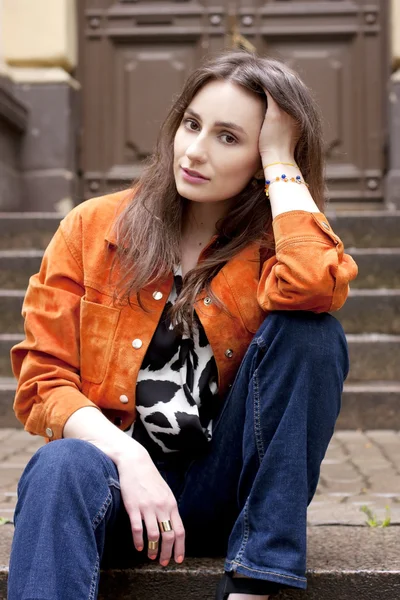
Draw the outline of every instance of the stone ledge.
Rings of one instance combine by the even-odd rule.
[[[352,600],[357,597],[365,600],[394,599],[400,597],[400,554],[398,550],[399,528],[394,526],[382,529],[372,529],[368,527],[316,526],[308,528],[308,588],[306,592],[292,590],[280,594],[279,600],[289,599],[326,600]],[[216,585],[223,571],[224,558],[195,558],[187,557],[181,566],[173,564],[165,568],[147,561],[137,566],[102,570],[100,581],[99,600],[113,599],[118,600],[144,600],[153,597],[163,600],[214,600]],[[9,559],[13,530],[13,525],[0,526],[0,598],[6,598],[6,593]]]
[[[15,96],[13,84],[9,78],[0,75],[0,117],[6,121],[16,132],[21,133],[25,131],[27,125],[28,115],[28,111],[25,105]]]
[[[14,82],[20,84],[38,84],[61,83],[65,83],[76,90],[81,90],[81,84],[66,71],[60,67],[13,67],[9,66],[7,72]]]

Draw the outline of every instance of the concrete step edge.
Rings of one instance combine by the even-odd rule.
[[[9,377],[0,377],[0,391],[15,391],[17,386],[17,382],[15,378]]]
[[[396,342],[400,341],[400,335],[396,334],[374,333],[346,333],[346,339],[351,342],[379,342],[383,343],[392,342]],[[21,333],[15,332],[17,333],[0,333],[0,341],[17,340],[23,340],[25,336]]]
[[[22,290],[4,289],[0,289],[0,298],[9,298],[11,297],[22,298],[26,295],[26,290]]]
[[[382,296],[391,296],[400,297],[400,289],[384,288],[374,288],[376,289],[360,288],[356,289],[351,287],[349,294],[351,296],[369,296],[369,297],[373,296],[377,297]],[[0,297],[12,297],[10,296],[21,297],[26,294],[26,289],[12,290],[14,289],[0,289]]]
[[[363,381],[354,381],[344,384],[344,392],[369,392],[373,391],[386,393],[391,392],[400,393],[400,381],[386,381],[371,381],[367,382]],[[17,385],[16,379],[12,377],[0,377],[0,390],[15,390]]]
[[[8,219],[13,220],[11,219],[19,220],[27,218],[30,219],[37,219],[59,220],[65,217],[65,213],[51,212],[0,212],[0,219],[4,220]],[[378,211],[381,213],[382,211]]]
[[[382,247],[376,248],[365,248],[351,247],[347,247],[344,251],[356,256],[370,256],[372,257],[377,255],[381,256],[390,255],[395,255],[400,256],[400,248],[386,248]]]
[[[352,297],[361,296],[373,296],[377,297],[382,296],[400,296],[400,289],[384,288],[367,289],[365,288],[350,288],[349,296],[354,296]]]
[[[386,217],[388,216],[396,218],[400,218],[400,210],[383,209],[367,210],[369,209],[357,210],[339,210],[332,207],[326,207],[324,214],[329,218],[341,218],[349,216],[358,218],[363,217]],[[19,211],[14,212],[6,211],[0,211],[0,219],[10,219],[14,218],[18,219],[25,218],[44,218],[51,219],[64,218],[65,214],[66,213],[45,211]]]
[[[324,213],[327,218],[335,219],[339,219],[348,216],[357,218],[364,217],[369,217],[373,218],[380,217],[389,217],[400,218],[400,210],[381,209],[371,210],[366,209],[360,210],[337,210],[334,208],[330,208],[326,208]]]
[[[346,336],[347,341],[351,343],[377,343],[400,342],[400,335],[396,334],[374,333],[347,333]]]
[[[371,381],[367,382],[363,381],[352,381],[344,384],[344,392],[368,393],[372,391],[376,392],[389,393],[400,393],[400,381]]]
[[[16,342],[22,341],[25,337],[23,333],[0,333],[0,342],[5,342],[9,341]]]
[[[26,248],[28,249],[18,249],[4,250],[0,250],[0,259],[26,258],[39,258],[43,257],[44,250],[31,248],[33,249]]]
[[[373,257],[379,255],[379,256],[392,255],[400,256],[400,248],[394,247],[379,247],[373,248],[351,247],[347,247],[345,252],[350,252],[351,254],[363,256],[369,256]],[[6,258],[35,257],[41,257],[44,253],[44,249],[26,248],[22,248],[20,249],[17,248],[13,249],[4,249],[0,250],[0,258]]]
[[[307,527],[307,590],[302,592],[298,590],[287,590],[279,593],[279,600],[304,598],[308,600],[351,600],[355,598],[372,599],[394,599],[399,597],[400,589],[400,563],[398,551],[398,540],[399,528],[393,525],[384,529],[372,529],[366,526],[315,525]],[[163,590],[162,598],[166,599],[183,600],[189,598],[193,600],[210,600],[215,598],[215,589],[224,570],[224,557],[204,557],[198,558],[186,557],[185,562],[179,566],[172,561],[168,567],[164,568],[156,562],[149,564],[149,560],[139,565],[124,565],[100,571],[99,599],[114,598],[118,600],[124,598],[148,598],[154,596],[154,590]],[[14,528],[10,523],[2,527],[2,550],[0,554],[0,589],[5,592],[8,574],[10,551]]]

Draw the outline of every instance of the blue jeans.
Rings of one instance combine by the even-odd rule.
[[[341,404],[343,384],[349,369],[347,342],[341,324],[332,315],[298,311],[272,312],[256,332],[218,414],[208,452],[196,458],[169,454],[161,459],[154,459],[159,470],[173,491],[186,532],[186,556],[225,556],[225,570],[295,588],[306,589],[306,515],[317,486],[321,463],[332,435]],[[131,566],[147,560],[133,545],[129,519],[121,499],[118,471],[113,461],[92,444],[78,439],[60,439],[41,447],[29,461],[18,484],[18,501],[15,513],[15,532],[11,553],[8,592],[8,600],[91,600],[97,598],[100,568]]]

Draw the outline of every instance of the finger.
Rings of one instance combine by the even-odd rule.
[[[175,541],[175,532],[171,521],[172,531],[161,531],[162,541],[160,559],[160,564],[163,566],[167,566],[171,558],[172,553],[172,549]],[[158,518],[158,522],[166,521],[170,520],[170,517],[164,515]]]
[[[268,111],[269,107],[270,96],[266,89],[264,87],[263,89],[265,94],[266,100],[266,112]]]
[[[266,96],[267,98],[267,110],[268,114],[273,116],[279,114],[280,109],[277,103],[273,98],[269,92],[264,88],[263,87]]]
[[[149,542],[158,542],[157,547],[153,549],[147,548],[148,557],[151,559],[155,559],[158,553],[160,538],[160,532],[155,513],[154,512],[150,512],[143,515],[147,533],[147,537]]]
[[[132,535],[134,544],[137,550],[139,551],[143,550],[144,543],[143,542],[143,525],[141,516],[139,510],[133,511],[129,513],[130,520],[131,524]]]
[[[181,563],[185,556],[185,531],[182,520],[179,513],[177,505],[171,512],[171,520],[172,526],[174,530],[175,535],[174,558],[176,562]]]

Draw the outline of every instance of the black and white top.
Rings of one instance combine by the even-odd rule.
[[[213,418],[219,409],[218,392],[218,375],[216,363],[212,350],[198,316],[194,312],[195,322],[193,338],[184,335],[177,335],[166,314],[179,295],[182,287],[182,272],[180,264],[174,271],[174,284],[161,316],[158,326],[150,343],[139,372],[136,387],[136,405],[138,414],[135,422],[126,432],[146,447],[151,454],[162,454],[175,452],[196,453],[206,449],[212,437]]]

